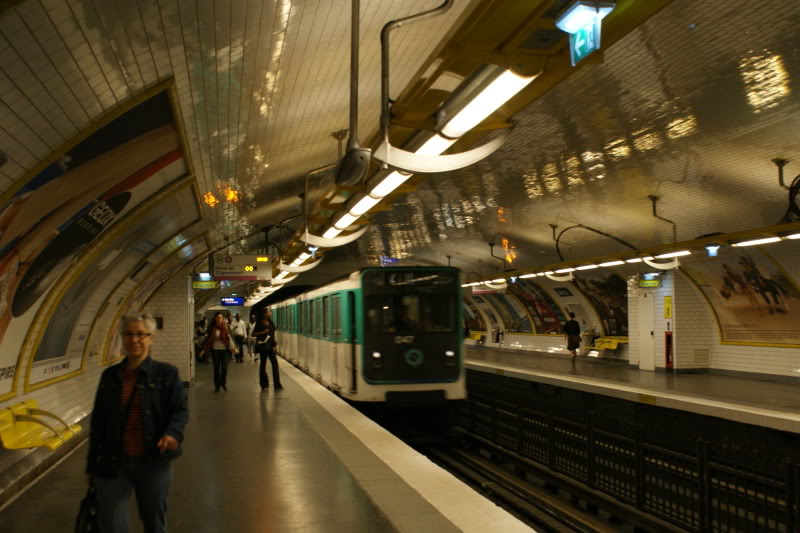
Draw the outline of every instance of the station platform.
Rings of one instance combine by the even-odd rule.
[[[670,408],[800,434],[800,399],[798,384],[769,378],[750,378],[713,374],[678,374],[644,371],[616,362],[610,362],[579,356],[573,364],[569,355],[479,346],[465,346],[466,367],[470,369],[563,387],[661,407]]]
[[[199,365],[196,382],[188,391],[190,411],[183,456],[175,462],[167,525],[172,533],[267,532],[382,532],[386,531],[415,532],[530,532],[530,528],[412,449],[285,361],[280,361],[284,391],[260,392],[255,363],[229,364],[228,392],[213,393],[210,365]],[[84,472],[86,447],[84,443],[0,511],[2,530],[16,533],[72,530],[79,502],[86,490]],[[141,531],[141,524],[134,516],[132,531]]]

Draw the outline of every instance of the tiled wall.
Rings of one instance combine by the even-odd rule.
[[[194,370],[193,341],[194,327],[193,329],[194,311],[193,292],[191,288],[191,278],[186,270],[182,270],[171,278],[167,280],[146,305],[145,311],[155,316],[163,318],[163,330],[159,331],[152,348],[153,358],[174,364],[178,369],[182,380],[186,382],[191,380]]]

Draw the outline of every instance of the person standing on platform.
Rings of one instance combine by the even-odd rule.
[[[253,362],[258,362],[258,356],[255,350],[255,339],[253,336],[253,332],[256,325],[256,319],[255,314],[251,314],[247,326],[247,342],[248,350]]]
[[[256,339],[255,349],[260,358],[259,375],[260,383],[262,391],[268,390],[269,386],[269,379],[266,370],[266,362],[269,357],[271,363],[274,386],[276,390],[283,389],[280,380],[276,350],[277,343],[275,337],[276,328],[272,318],[272,312],[268,309],[264,309],[262,318],[256,325],[252,334]]]
[[[228,364],[231,352],[235,354],[238,352],[228,328],[225,317],[221,312],[217,312],[209,329],[204,344],[203,353],[211,352],[214,369],[214,380],[215,392],[219,392],[220,388],[227,392],[226,380],[227,376]]]
[[[237,363],[244,363],[244,354],[243,347],[246,334],[246,324],[242,319],[240,313],[236,313],[235,317],[231,323],[231,329],[238,352],[237,351],[236,359]]]
[[[579,323],[575,319],[575,312],[569,312],[570,319],[565,323],[563,328],[568,345],[567,348],[572,354],[572,361],[574,362],[576,358],[578,348],[580,347],[581,339],[580,335],[581,331]]]
[[[106,369],[101,376],[91,417],[86,473],[96,488],[99,530],[105,533],[128,533],[129,527],[131,490],[135,492],[139,514],[146,533],[162,533],[166,531],[167,500],[172,476],[171,462],[182,454],[181,444],[189,416],[185,393],[177,367],[151,358],[150,351],[156,329],[155,319],[149,313],[122,316],[120,328],[125,356],[123,361]]]

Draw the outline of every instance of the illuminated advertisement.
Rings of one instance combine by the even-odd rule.
[[[482,317],[476,306],[465,296],[463,309],[465,326],[472,332],[486,332],[487,330],[486,326]]]
[[[786,274],[772,258],[759,250],[721,249],[718,257],[684,262],[681,268],[703,291],[717,317],[723,342],[765,345],[800,345],[800,292],[794,281]]]
[[[598,269],[576,275],[572,282],[588,299],[597,313],[603,325],[604,334],[610,336],[628,337],[628,306],[627,283],[621,276],[614,272]]]
[[[167,93],[161,92],[118,117],[62,154],[56,161],[29,180],[0,206],[0,377],[0,398],[11,392],[13,381],[4,369],[16,365],[30,325],[58,281],[70,274],[76,263],[107,231],[140,203],[168,183],[187,173]],[[41,371],[49,379],[80,369],[81,361],[62,352],[54,356],[68,359],[50,362]]]
[[[524,308],[513,295],[499,294],[483,294],[482,297],[488,301],[495,309],[500,317],[505,327],[505,333],[533,333],[532,324]]]
[[[523,304],[534,321],[534,331],[539,334],[561,334],[561,326],[566,320],[562,311],[549,294],[543,288],[527,279],[518,279],[515,283],[509,284],[507,290]]]

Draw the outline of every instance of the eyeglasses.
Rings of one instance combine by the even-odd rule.
[[[123,332],[122,335],[123,336],[127,338],[133,338],[142,339],[151,336],[151,334],[149,333],[139,333]]]

